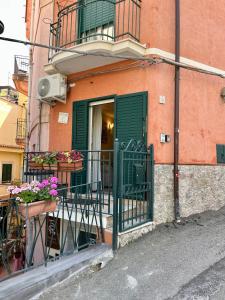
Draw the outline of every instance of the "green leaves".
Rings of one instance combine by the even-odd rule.
[[[19,198],[21,198],[23,202],[28,203],[30,203],[36,200],[37,195],[34,192],[30,191],[22,191],[24,192],[19,193]]]

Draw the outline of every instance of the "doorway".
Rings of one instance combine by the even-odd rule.
[[[139,141],[143,141],[146,145],[147,141],[147,92],[141,92],[137,93],[117,96],[107,97],[102,101],[102,98],[96,99],[89,99],[81,101],[77,101],[73,103],[73,115],[72,138],[72,149],[83,151],[84,154],[83,171],[72,176],[72,186],[96,182],[101,182],[103,186],[111,185],[112,179],[112,162],[105,161],[106,152],[111,153],[111,161],[113,161],[113,141],[116,137],[120,143],[127,144],[132,139]],[[103,172],[110,175],[102,176]]]
[[[112,153],[110,152],[113,148],[114,132],[114,99],[102,101],[95,102],[91,102],[89,106],[89,154],[88,177],[88,182],[94,182],[92,189],[97,191],[97,182],[103,182],[103,187],[112,187],[112,171],[113,167],[112,162]]]

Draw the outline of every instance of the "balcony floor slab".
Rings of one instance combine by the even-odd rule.
[[[115,42],[98,40],[85,43],[69,48],[71,50],[78,51],[76,53],[61,51],[53,55],[50,63],[44,66],[44,69],[47,74],[52,74],[59,73],[67,75],[80,72],[115,63],[125,60],[121,58],[107,57],[101,56],[101,54],[117,55],[126,56],[131,56],[136,58],[145,55],[146,49],[145,45],[143,45],[133,40],[129,39],[126,39],[121,41]],[[85,55],[78,53],[80,51],[85,52],[89,52],[99,54],[100,56]]]

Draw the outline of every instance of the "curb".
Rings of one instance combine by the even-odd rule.
[[[54,285],[59,283],[73,275],[79,276],[90,268],[96,269],[97,270],[104,267],[109,261],[113,259],[113,253],[111,248],[107,245],[103,244],[103,245],[94,246],[75,255],[71,255],[63,258],[58,261],[52,262],[47,265],[47,267],[41,266],[28,271],[22,274],[6,280],[0,283],[1,299],[14,300],[16,295],[17,300],[36,299],[48,289]]]

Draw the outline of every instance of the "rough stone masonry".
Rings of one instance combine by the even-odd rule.
[[[209,210],[217,210],[225,205],[225,166],[209,166],[187,165],[183,165],[179,167],[180,171],[180,182],[179,186],[180,204],[180,211],[181,217],[186,217],[190,215],[203,212]],[[172,221],[174,217],[173,181],[173,165],[155,165],[155,188],[154,211],[154,220],[157,224]]]

